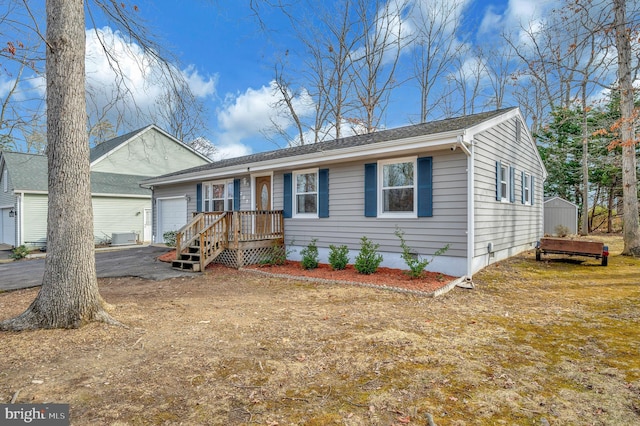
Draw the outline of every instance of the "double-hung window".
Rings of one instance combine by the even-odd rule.
[[[522,177],[522,196],[523,200],[522,200],[524,204],[531,204],[531,175],[528,174],[523,172]]]
[[[294,186],[294,212],[296,217],[318,217],[318,170],[316,169],[293,172]]]
[[[203,191],[202,210],[206,212],[221,211],[229,211],[233,210],[234,191],[233,184],[233,180],[228,181],[210,182],[203,183]]]
[[[508,202],[509,190],[509,166],[501,163],[500,170],[500,179],[501,197],[501,201]]]
[[[380,203],[379,210],[380,216],[389,215],[408,215],[415,216],[416,212],[416,190],[415,186],[416,178],[416,157],[381,161],[379,165],[380,192],[379,197]]]

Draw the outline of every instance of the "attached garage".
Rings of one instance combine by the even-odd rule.
[[[186,197],[157,199],[158,223],[158,235],[156,235],[155,240],[158,244],[164,242],[164,233],[171,231],[176,231],[183,227],[187,222],[187,200]]]

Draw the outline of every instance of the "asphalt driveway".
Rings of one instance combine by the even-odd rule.
[[[161,280],[184,276],[197,276],[197,273],[184,272],[172,269],[169,263],[157,261],[158,256],[171,250],[167,247],[149,246],[129,248],[96,252],[96,269],[98,278],[133,276],[153,280]],[[41,285],[44,271],[44,257],[34,259],[24,260],[7,263],[0,263],[0,291],[22,289]]]

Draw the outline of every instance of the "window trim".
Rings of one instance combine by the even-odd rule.
[[[230,184],[232,189],[234,184],[234,179],[229,179],[225,180],[221,180],[211,181],[202,182],[202,196],[201,205],[197,208],[203,212],[213,212],[219,210],[205,210],[205,203],[208,201],[211,203],[211,207],[213,207],[213,201],[218,200],[223,200],[224,211],[233,211],[234,203],[234,193],[232,192],[229,198],[229,186]],[[212,187],[215,185],[224,185],[223,194],[223,198],[213,198]],[[209,190],[211,197],[207,199],[206,195]],[[229,201],[231,204],[231,209],[228,209],[229,205]]]
[[[511,168],[509,164],[500,162],[500,177],[499,175],[500,182],[499,182],[501,193],[500,192],[501,198],[500,202],[506,203],[510,203],[510,195],[511,191],[510,184],[510,172]],[[505,180],[503,180],[503,173],[505,176]]]
[[[376,192],[377,202],[377,213],[379,218],[418,218],[418,171],[417,156],[409,156],[407,157],[379,160],[377,163],[377,188]],[[383,186],[384,172],[384,166],[390,164],[407,163],[409,162],[413,163],[413,185],[411,186],[413,189],[413,210],[410,212],[387,212],[383,211],[384,199],[383,192],[386,188]]]
[[[306,218],[315,219],[319,218],[319,201],[320,203],[319,194],[319,168],[313,168],[309,169],[296,170],[292,172],[292,218]],[[316,178],[316,186],[315,190],[316,204],[316,209],[315,213],[298,213],[298,203],[297,180],[297,176],[302,175],[306,175],[308,174],[315,174]],[[299,193],[302,194],[313,194],[313,192],[307,192],[305,193]]]
[[[524,205],[532,205],[532,193],[531,189],[532,185],[531,186],[532,181],[531,177],[532,175],[528,173],[523,171],[522,176],[523,181],[522,184],[522,201]]]

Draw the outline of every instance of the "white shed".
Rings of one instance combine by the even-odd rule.
[[[557,231],[556,228],[560,225],[565,226],[568,230],[569,234],[578,234],[578,206],[566,200],[559,197],[552,197],[544,201],[544,235],[556,235]]]

